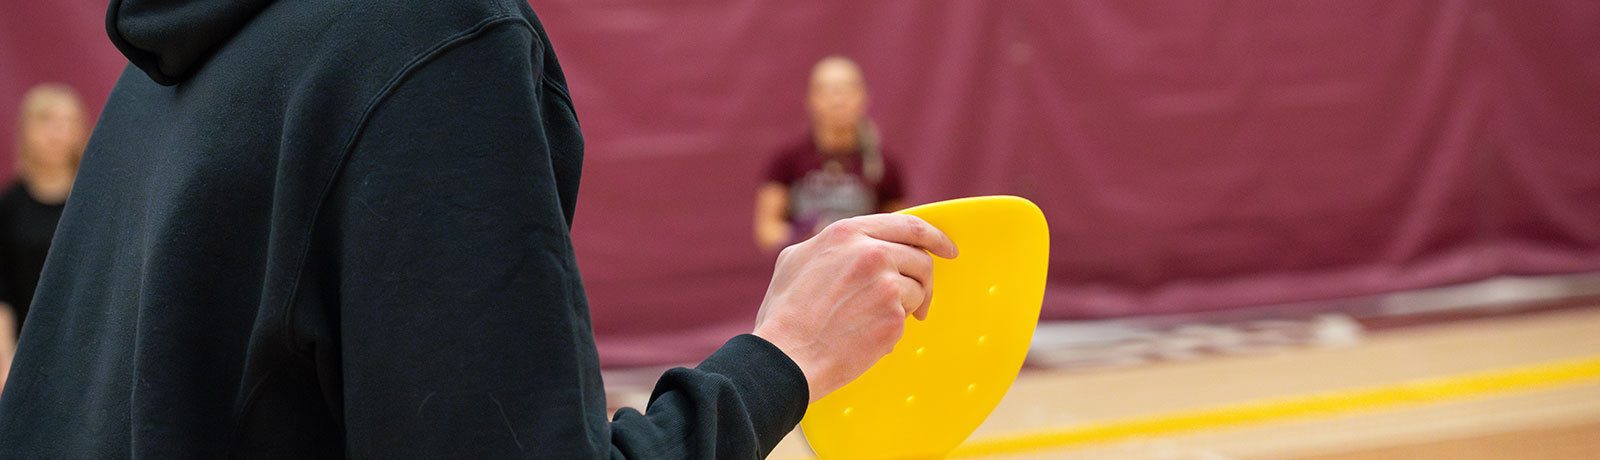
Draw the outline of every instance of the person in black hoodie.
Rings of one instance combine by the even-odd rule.
[[[781,254],[753,333],[735,337],[696,367],[672,369],[659,380],[646,413],[624,408],[608,421],[586,303],[570,240],[583,144],[559,64],[533,11],[521,0],[274,2],[270,0],[112,0],[106,21],[112,41],[130,60],[97,123],[45,268],[0,405],[0,458],[763,458],[803,415],[807,403],[850,381],[891,349],[907,315],[926,312],[932,253],[953,258],[956,248],[940,231],[911,216],[881,215],[844,220]]]

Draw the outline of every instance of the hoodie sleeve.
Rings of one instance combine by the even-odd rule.
[[[735,337],[697,367],[670,370],[660,380],[645,414],[627,408],[608,421],[586,303],[569,236],[571,181],[575,181],[581,147],[569,101],[545,79],[547,53],[537,32],[525,22],[510,21],[465,34],[417,61],[372,107],[324,205],[322,226],[331,234],[323,255],[337,264],[331,329],[337,336],[336,381],[338,406],[351,458],[520,458],[751,459],[765,457],[802,416],[808,397],[803,374],[779,349],[752,335]]]

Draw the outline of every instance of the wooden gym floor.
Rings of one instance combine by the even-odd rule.
[[[1338,306],[1350,316],[1300,312],[1302,321],[1222,319],[1197,328],[1196,318],[1106,340],[1051,350],[1049,335],[1090,336],[1081,329],[1054,330],[1043,325],[1028,364],[1007,397],[953,458],[1189,460],[1563,459],[1594,459],[1600,451],[1600,298],[1590,293],[1480,309],[1393,308],[1392,298],[1381,302],[1388,311],[1407,311],[1406,315],[1360,314],[1362,307]],[[611,372],[613,404],[642,404],[649,388],[628,390],[628,375]],[[776,460],[800,460],[813,458],[798,429],[771,454]],[[1411,402],[1385,401],[1386,396],[1409,392],[1422,396]],[[1457,290],[1447,294],[1481,298],[1481,292]],[[638,375],[660,375],[658,370],[641,370]],[[1126,332],[1125,324],[1109,328]]]

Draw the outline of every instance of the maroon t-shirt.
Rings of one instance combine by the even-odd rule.
[[[883,167],[881,176],[876,178],[864,177],[862,156],[857,152],[826,154],[817,148],[813,138],[809,135],[781,150],[769,166],[766,180],[783,184],[789,188],[788,219],[795,230],[796,239],[807,237],[833,221],[855,216],[879,212],[886,203],[905,198],[898,166],[887,153],[881,153]]]

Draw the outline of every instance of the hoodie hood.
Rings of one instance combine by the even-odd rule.
[[[131,63],[141,69],[156,83],[169,86],[181,83],[199,69],[220,46],[231,38],[273,0],[111,0],[107,14],[107,31],[112,42]]]

